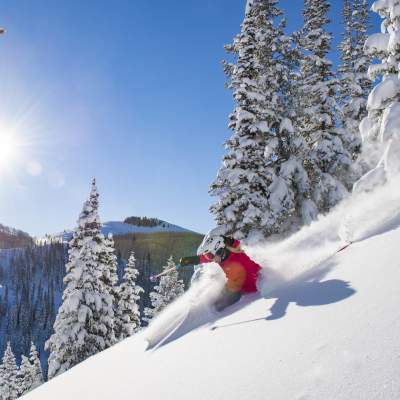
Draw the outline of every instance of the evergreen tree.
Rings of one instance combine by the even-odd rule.
[[[279,19],[283,15],[276,5],[278,0],[254,0],[247,3],[246,13],[240,34],[236,36],[232,45],[226,46],[226,50],[235,56],[235,64],[225,63],[225,71],[229,79],[228,87],[233,90],[236,107],[230,118],[229,127],[233,130],[233,134],[226,144],[227,151],[217,177],[211,186],[210,193],[219,197],[219,202],[210,208],[215,217],[218,224],[225,226],[226,231],[238,238],[260,233],[265,236],[286,231],[296,218],[307,222],[315,216],[316,208],[310,200],[310,187],[307,174],[304,169],[304,159],[308,153],[306,143],[293,129],[288,92],[290,85],[292,54],[290,39],[284,34],[285,20]]]
[[[18,381],[17,377],[18,373],[18,368],[16,362],[15,357],[12,351],[10,342],[8,342],[2,361],[1,370],[2,385],[1,392],[2,396],[2,400],[12,400],[17,398],[19,394],[18,391]]]
[[[372,87],[372,81],[368,73],[368,68],[373,59],[374,54],[364,50],[364,47],[368,37],[367,33],[370,23],[368,0],[355,0],[354,21],[355,38],[354,55],[354,84],[357,89],[352,95],[352,101],[354,112],[354,121],[357,122],[357,129],[359,134],[360,122],[368,115],[367,104],[368,95]],[[364,150],[357,160],[356,166],[359,177],[370,170],[371,166],[375,164],[377,160],[374,160],[371,165],[371,155],[374,151],[375,144],[370,143],[368,140],[363,142]],[[380,59],[380,54],[376,54]]]
[[[115,304],[118,304],[119,298],[118,290],[117,286],[118,282],[117,267],[118,264],[115,252],[115,246],[112,234],[110,232],[106,238],[101,235],[100,238],[102,241],[101,251],[99,255],[99,266],[103,271],[102,277],[103,289],[109,296],[107,297],[112,299],[113,310]],[[110,324],[106,321],[105,325],[107,328],[107,332],[105,336],[106,343],[106,347],[109,347],[117,341],[114,329],[114,323]],[[105,315],[106,320],[109,315]],[[115,312],[114,317],[115,319]]]
[[[353,4],[349,0],[345,0],[343,13],[345,29],[342,42],[340,46],[341,54],[342,64],[339,68],[340,78],[340,102],[342,110],[342,125],[344,141],[345,146],[351,155],[353,159],[357,158],[361,151],[361,137],[359,131],[359,125],[361,121],[366,115],[366,106],[368,93],[371,86],[371,82],[368,77],[367,72],[370,60],[364,52],[364,45],[369,21],[368,8],[368,4],[366,0],[358,0]],[[355,169],[350,179],[356,179],[358,173]]]
[[[43,372],[41,366],[39,355],[39,354],[34,343],[32,341],[31,345],[29,357],[29,360],[32,367],[31,370],[32,377],[32,381],[31,390],[32,390],[44,383]]]
[[[18,396],[21,396],[26,393],[33,389],[33,376],[32,365],[29,360],[26,356],[22,355],[21,358],[21,364],[19,370],[17,374]]]
[[[354,45],[353,34],[354,30],[353,23],[353,4],[352,0],[343,0],[343,11],[342,11],[344,31],[342,35],[342,41],[339,46],[340,52],[341,64],[338,69],[340,77],[339,80],[339,98],[340,104],[346,104],[351,96],[351,86],[353,78],[353,59]]]
[[[341,51],[341,64],[338,69],[339,73],[339,102],[341,109],[341,130],[344,147],[347,149],[353,160],[356,159],[361,150],[361,139],[358,128],[360,122],[359,115],[359,110],[356,109],[357,105],[354,101],[354,96],[357,95],[360,89],[355,80],[356,75],[355,70],[355,64],[358,60],[356,59],[354,33],[354,19],[353,0],[345,0],[343,4],[343,22],[344,28],[343,39],[339,47]],[[349,179],[345,181],[349,189],[359,176],[349,171]]]
[[[383,80],[376,87],[380,87],[384,80],[388,79],[389,84],[393,79],[398,70],[394,57],[389,52],[388,46],[390,35],[387,29],[391,29],[392,22],[390,16],[390,11],[387,5],[382,3],[382,7],[379,9],[379,2],[377,6],[374,5],[374,10],[383,18],[383,22],[381,26],[382,32],[373,34],[365,41],[365,53],[372,59],[379,60],[382,62],[371,65],[369,69],[369,77],[373,80]],[[364,158],[370,169],[376,166],[383,152],[378,143],[381,122],[386,105],[390,102],[390,98],[385,100],[384,103],[371,101],[373,94],[371,93],[367,106],[368,114],[362,121],[360,125],[360,129],[365,149],[363,153]]]
[[[368,0],[355,0],[355,8],[353,13],[354,21],[355,40],[354,49],[354,71],[355,89],[352,94],[355,119],[359,122],[367,115],[367,101],[369,93],[372,87],[372,82],[368,75],[368,67],[372,60],[371,58],[364,49],[365,44],[368,37],[367,33],[370,26],[370,21]]]
[[[351,142],[351,138],[344,137],[349,134],[337,129],[336,115],[338,108],[335,98],[336,96],[337,84],[332,71],[332,62],[326,57],[331,45],[331,34],[326,31],[325,27],[329,21],[327,16],[330,6],[327,0],[305,0],[305,7],[303,11],[304,21],[304,26],[297,36],[299,46],[303,53],[300,66],[298,93],[298,98],[303,110],[298,122],[298,128],[301,134],[307,142],[310,149],[309,158],[306,162],[306,168],[312,183],[312,198],[320,211],[327,211],[344,197],[346,193],[345,183],[349,186],[348,177],[348,172],[352,162],[351,156],[343,144]]]
[[[2,374],[2,369],[0,364],[0,399],[4,399],[3,392],[5,388],[4,382]]]
[[[30,356],[29,358],[23,355],[21,357],[21,364],[17,374],[17,381],[18,391],[19,397],[26,393],[36,388],[41,385],[44,381],[38,353],[35,345],[31,342]]]
[[[140,319],[139,303],[140,295],[144,290],[136,284],[139,272],[136,268],[136,260],[133,250],[125,267],[123,280],[118,289],[119,295],[118,294],[119,300],[116,307],[115,330],[117,340],[122,340],[130,336],[140,329],[141,322]]]
[[[365,46],[368,55],[381,60],[380,64],[371,65],[369,70],[371,78],[375,79],[382,76],[382,79],[371,92],[368,99],[368,116],[363,119],[360,126],[363,142],[367,144],[368,153],[364,152],[366,162],[375,167],[362,177],[355,186],[355,190],[370,190],[396,175],[400,172],[400,164],[398,155],[400,151],[400,137],[398,129],[400,110],[400,81],[399,77],[400,49],[400,10],[398,1],[390,0],[384,2],[378,1],[374,3],[372,9],[383,18],[381,33],[371,35],[367,40]]]
[[[67,273],[64,279],[65,287],[60,308],[54,326],[54,333],[46,343],[46,348],[50,351],[49,362],[49,379],[61,373],[107,347],[109,338],[109,333],[113,328],[114,317],[112,297],[104,284],[104,269],[99,256],[104,253],[104,237],[100,232],[100,221],[98,213],[98,193],[94,179],[89,200],[85,202],[71,241],[69,245],[69,260],[66,266]]]
[[[158,285],[154,287],[154,291],[150,293],[150,297],[152,306],[151,308],[145,308],[144,313],[146,317],[142,320],[148,322],[158,314],[169,304],[184,293],[184,285],[182,281],[178,279],[178,272],[175,270],[166,275],[162,276]],[[163,269],[164,271],[171,268],[176,267],[172,257],[168,258],[167,265]]]

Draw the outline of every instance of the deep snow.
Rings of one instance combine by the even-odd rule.
[[[400,189],[395,185],[378,188],[374,193],[353,196],[331,213],[282,243],[246,247],[247,251],[264,266],[261,293],[246,296],[237,304],[218,315],[211,313],[209,305],[224,279],[215,265],[204,267],[203,275],[183,297],[165,311],[150,328],[77,366],[27,395],[25,399],[131,399],[136,398],[157,399],[265,399],[326,400],[371,399],[398,400],[400,391],[400,321],[397,314],[400,301],[400,264],[398,253],[400,238]],[[156,343],[166,332],[168,325],[185,313],[189,314],[184,323],[162,346],[147,350],[149,337]],[[355,242],[341,253],[333,254],[347,239]]]

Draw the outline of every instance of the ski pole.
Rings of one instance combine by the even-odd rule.
[[[175,265],[177,266],[168,269],[156,275],[153,275],[149,277],[149,278],[151,282],[155,282],[160,278],[163,276],[164,276],[175,270],[177,270],[182,266],[178,265]]]

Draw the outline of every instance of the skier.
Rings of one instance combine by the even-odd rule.
[[[195,265],[212,262],[218,263],[223,270],[227,278],[227,281],[222,293],[215,303],[216,310],[220,311],[232,304],[236,303],[241,297],[243,293],[250,293],[258,291],[256,285],[259,271],[262,270],[260,266],[249,258],[247,254],[241,249],[239,241],[217,233],[220,229],[216,228],[209,233],[204,239],[197,252],[197,256],[183,257],[180,261],[181,266]]]

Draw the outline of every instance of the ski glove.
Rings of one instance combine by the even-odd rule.
[[[200,263],[200,257],[196,256],[192,256],[190,257],[182,257],[179,262],[180,265],[183,266],[196,265]]]
[[[231,247],[232,247],[235,241],[232,237],[223,236],[225,245]]]

